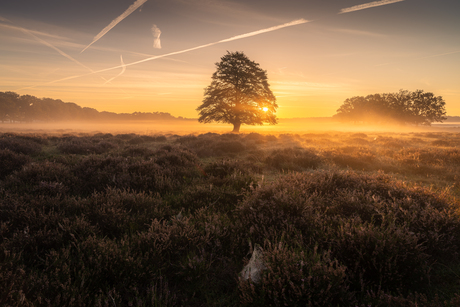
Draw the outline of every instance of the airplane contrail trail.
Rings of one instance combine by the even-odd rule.
[[[145,59],[130,63],[91,72],[91,73],[74,76],[70,76],[65,78],[48,82],[46,85],[77,78],[97,73],[99,73],[134,65],[161,58],[167,57],[192,51],[204,48],[226,42],[228,42],[257,35],[273,31],[292,26],[308,23],[310,21],[303,19],[299,19],[290,22],[268,28],[255,31],[235,36],[215,42],[202,45],[195,47],[190,48],[161,55],[150,57]],[[28,88],[33,88],[37,86],[27,87]]]
[[[122,68],[122,71],[117,75],[106,81],[104,84],[106,84],[110,82],[116,78],[122,75],[126,70],[126,66],[123,61],[122,55],[120,55],[121,64]]]
[[[339,14],[348,13],[350,12],[362,10],[374,7],[386,5],[390,4],[405,1],[403,0],[379,0],[381,1],[376,1],[359,5],[353,6],[348,8],[344,8],[340,10]]]
[[[40,38],[33,33],[33,31],[18,26],[14,26],[14,29],[22,31],[22,32],[31,36],[37,41],[44,45],[49,47],[56,51],[63,56],[77,64],[87,69],[92,72],[94,72],[93,70],[61,50],[50,43]]]
[[[147,1],[148,0],[136,0],[132,5],[128,7],[128,9],[115,19],[98,34],[94,37],[93,41],[81,51],[81,53],[85,51],[88,48],[94,43],[102,37],[120,22],[128,16]]]

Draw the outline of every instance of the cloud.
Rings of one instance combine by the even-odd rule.
[[[28,30],[28,29],[17,26],[1,25],[0,23],[0,26],[8,27],[12,29],[22,31],[22,32],[31,36],[37,41],[42,44],[56,51],[63,56],[73,62],[82,67],[83,67],[91,72],[90,74],[92,74],[96,72],[90,68],[69,55],[50,43],[36,36],[35,34],[42,34],[46,36],[55,37],[57,37],[46,33],[36,31]],[[104,77],[100,77],[105,81],[106,80]],[[12,21],[7,21],[10,22]]]
[[[146,2],[148,0],[136,0],[127,10],[115,19],[98,34],[94,37],[93,41],[81,51],[81,53],[85,51],[88,48],[94,43],[101,38],[114,27],[120,22],[128,16]]]
[[[336,29],[333,31],[349,34],[363,36],[376,37],[380,38],[381,37],[386,37],[387,35],[377,33],[366,31],[357,30],[351,29]]]
[[[9,20],[1,16],[0,17],[0,21],[5,22],[11,22]]]
[[[58,48],[46,41],[36,36],[34,33],[42,33],[40,32],[32,31],[21,27],[15,26],[11,26],[13,29],[22,31],[22,32],[31,36],[37,41],[46,46],[47,46],[56,51],[63,56],[75,63],[87,69],[92,72],[94,72],[94,71],[82,63],[72,57]]]
[[[110,82],[116,78],[122,75],[126,70],[126,66],[124,62],[123,61],[122,55],[120,55],[121,64],[122,70],[119,74],[106,81],[104,84],[106,84]]]
[[[57,39],[67,39],[67,38],[60,36],[34,30],[31,30],[16,26],[7,24],[0,24],[0,27],[12,30],[24,31],[24,30],[28,32],[28,33],[32,33],[37,35],[44,36]]]
[[[374,7],[386,5],[390,4],[405,1],[403,0],[379,0],[381,1],[376,1],[359,5],[354,6],[347,8],[341,9],[339,13],[340,14],[352,12],[366,9]]]
[[[160,49],[161,49],[161,43],[160,39],[161,31],[155,24],[152,27],[152,33],[154,37],[153,48]]]

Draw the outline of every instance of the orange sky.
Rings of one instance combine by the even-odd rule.
[[[201,104],[205,87],[209,85],[215,65],[227,51],[242,51],[265,70],[279,106],[277,117],[315,117],[332,116],[346,98],[377,93],[396,92],[401,89],[430,91],[445,98],[447,115],[460,115],[460,23],[457,14],[460,10],[460,2],[456,0],[429,1],[425,0],[337,1],[274,0],[232,1],[208,0],[171,0],[163,2],[152,0],[134,0],[66,1],[58,4],[54,1],[17,0],[0,2],[0,90],[53,98],[103,111],[120,112],[168,112],[175,116],[197,118],[196,108]]]

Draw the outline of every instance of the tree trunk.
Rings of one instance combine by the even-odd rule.
[[[240,128],[241,124],[242,123],[237,122],[239,123],[233,123],[234,127],[232,132],[235,133],[239,133]]]

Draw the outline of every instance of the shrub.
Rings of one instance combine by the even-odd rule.
[[[2,135],[0,138],[0,150],[4,150],[7,149],[13,152],[20,154],[31,155],[35,155],[41,152],[42,149],[40,144],[33,139],[25,139],[15,135]]]
[[[242,152],[246,149],[245,145],[239,141],[234,140],[231,140],[227,141],[221,141],[214,144],[213,144],[212,148],[215,154],[217,155],[221,155],[234,154]]]
[[[245,141],[250,143],[253,144],[262,144],[267,142],[267,140],[265,136],[261,134],[257,133],[248,133],[244,138]]]
[[[309,249],[290,248],[282,242],[271,245],[268,241],[265,245],[264,258],[264,263],[267,269],[260,284],[254,284],[250,281],[240,280],[239,287],[241,294],[241,304],[251,306],[335,306],[349,304],[351,299],[346,280],[346,267],[331,258],[330,252],[318,252],[317,248]]]
[[[237,230],[235,230],[235,237],[248,236],[252,242],[260,242],[278,240],[280,235],[299,244],[307,246],[318,245],[321,250],[330,250],[333,256],[350,269],[350,287],[356,291],[376,290],[401,291],[405,289],[423,292],[430,276],[429,266],[438,261],[445,263],[454,260],[459,251],[460,241],[456,235],[460,230],[460,219],[449,199],[441,197],[423,188],[409,188],[385,175],[362,175],[352,172],[328,172],[324,171],[309,174],[299,173],[289,175],[273,184],[257,189],[244,200],[235,210]]]
[[[2,179],[13,172],[17,170],[19,170],[26,164],[31,160],[28,156],[22,154],[18,154],[11,151],[7,149],[2,149],[4,150],[0,150],[0,179]]]
[[[429,270],[428,261],[430,257],[424,252],[425,248],[420,244],[418,235],[401,225],[394,225],[391,220],[386,224],[377,225],[365,223],[353,219],[346,222],[331,236],[335,237],[330,241],[333,257],[337,258],[341,264],[347,267],[346,272],[351,284],[351,289],[355,291],[376,291],[381,290],[395,292],[407,292],[413,290],[417,291],[426,290],[429,284]]]
[[[92,138],[83,138],[74,137],[70,138],[67,138],[57,146],[61,153],[66,154],[78,154],[82,155],[95,154],[100,154],[108,152],[113,149],[117,147],[116,145],[110,142],[104,140],[100,141],[96,138],[90,139]]]
[[[265,161],[268,165],[279,169],[299,171],[305,168],[310,168],[314,169],[318,167],[321,162],[321,158],[312,151],[298,148],[287,148],[283,149],[278,149],[271,152],[267,157]]]

